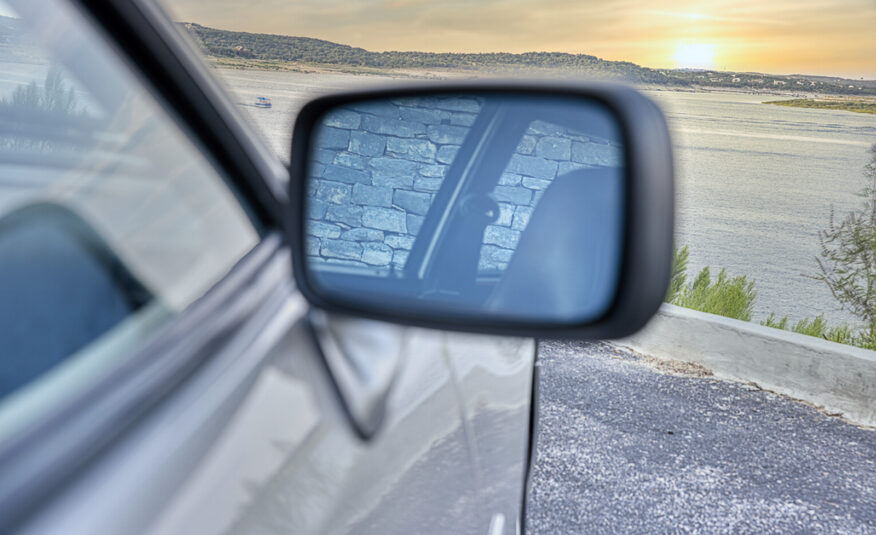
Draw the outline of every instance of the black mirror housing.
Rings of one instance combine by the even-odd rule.
[[[671,145],[664,117],[653,101],[622,85],[488,81],[395,87],[325,96],[308,103],[299,113],[293,131],[287,225],[297,285],[310,304],[327,311],[431,328],[520,336],[596,339],[626,336],[641,328],[657,310],[666,295],[671,268],[674,193]]]

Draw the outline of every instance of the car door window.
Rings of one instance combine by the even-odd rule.
[[[211,288],[258,240],[258,231],[233,191],[199,149],[113,51],[66,2],[48,1],[38,6],[28,2],[0,2],[0,58],[0,235],[0,348],[0,424],[13,408],[4,401],[30,399],[29,403],[58,402],[58,390],[79,389],[121,362],[162,326]],[[57,387],[47,394],[43,378]]]
[[[619,132],[604,121],[600,121],[600,116],[593,114],[586,119],[587,133],[573,126],[538,119],[529,123],[506,167],[489,196],[499,204],[499,215],[485,230],[478,263],[479,275],[501,274],[507,268],[522,233],[526,228],[533,210],[537,207],[544,192],[555,179],[581,169],[608,167],[615,169],[618,176],[617,184],[622,183],[622,150]]]

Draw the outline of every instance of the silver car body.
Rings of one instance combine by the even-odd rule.
[[[35,427],[0,460],[2,505],[7,513],[4,529],[22,533],[300,533],[513,533],[519,529],[529,457],[535,341],[528,339],[458,334],[327,315],[310,309],[293,285],[291,255],[279,229],[267,227],[250,253],[176,320],[179,332],[126,375],[117,375],[117,384],[71,401],[52,426]],[[216,113],[200,115],[201,124],[183,114],[171,115],[184,132],[204,133],[204,122],[231,132],[225,140],[247,164],[262,206],[246,208],[267,213],[284,207],[283,167],[258,140],[163,13],[151,2],[109,2],[106,12],[121,19],[139,17],[152,49],[144,54],[95,3],[61,1],[103,36],[105,49],[122,57],[158,100],[174,98],[154,80],[166,76],[186,77],[191,91],[200,92]],[[355,425],[358,397],[380,424],[373,436],[362,438]],[[206,138],[193,140],[209,160],[226,166],[216,142]]]

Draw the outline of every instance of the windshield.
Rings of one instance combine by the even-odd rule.
[[[685,307],[864,345],[876,328],[876,278],[865,270],[844,286],[841,272],[868,259],[841,257],[846,253],[829,245],[844,238],[835,232],[849,213],[866,209],[867,198],[859,195],[873,181],[876,135],[876,31],[876,7],[868,0],[847,0],[839,4],[795,3],[709,2],[658,9],[646,2],[570,5],[559,1],[540,4],[534,18],[525,13],[530,7],[514,3],[442,4],[368,2],[349,7],[331,2],[223,2],[221,10],[212,2],[177,1],[167,6],[281,160],[288,160],[291,126],[298,108],[317,94],[388,82],[514,75],[547,78],[606,79],[634,85],[656,101],[667,114],[674,141],[678,192],[676,275],[668,301]],[[868,295],[865,301],[850,297],[858,288]]]

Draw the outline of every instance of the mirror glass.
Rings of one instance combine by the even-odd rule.
[[[623,136],[615,114],[605,104],[584,97],[486,92],[434,94],[349,103],[323,114],[312,133],[307,171],[305,239],[308,275],[313,291],[335,301],[421,317],[441,315],[519,322],[577,324],[598,318],[609,309],[616,293],[623,249],[625,177]]]

